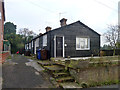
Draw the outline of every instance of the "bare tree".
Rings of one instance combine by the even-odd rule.
[[[117,25],[113,26],[115,25],[109,25],[108,27],[108,31],[105,33],[104,34],[106,41],[107,42],[108,42],[113,49],[114,51],[113,55],[115,55],[115,50],[117,47],[117,43],[119,43],[119,32],[120,34],[119,26]]]
[[[32,36],[36,35],[33,31],[28,29],[29,28],[24,28],[20,29],[18,33],[21,35],[25,36],[23,37]]]
[[[24,37],[26,42],[31,39],[32,39],[32,37],[36,35],[33,31],[28,29],[29,28],[23,28],[21,29],[20,29],[18,33],[21,35],[23,35],[23,37]]]
[[[27,28],[23,28],[21,29],[20,29],[18,33],[21,35],[24,35],[22,36],[27,37],[28,33],[29,33],[29,29]]]

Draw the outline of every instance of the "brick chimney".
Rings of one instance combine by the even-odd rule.
[[[48,26],[44,29],[46,29],[46,33],[47,32],[51,31],[52,28]]]
[[[40,37],[42,34],[43,33],[39,33]]]
[[[61,27],[67,25],[66,23],[67,21],[68,20],[64,18],[60,20],[60,23]]]

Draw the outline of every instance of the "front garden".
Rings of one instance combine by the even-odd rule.
[[[57,64],[63,66],[65,66],[65,70],[67,70],[70,74],[80,86],[85,87],[93,87],[107,85],[116,84],[120,83],[119,77],[118,79],[120,72],[119,74],[118,70],[120,66],[119,64],[120,60],[120,56],[103,56],[101,57],[89,57],[85,59],[84,57],[82,60],[82,58],[75,60],[77,59],[63,58],[51,58],[51,61],[53,61]],[[26,57],[34,60],[41,61],[43,60],[37,60],[36,56],[27,57],[29,56]]]

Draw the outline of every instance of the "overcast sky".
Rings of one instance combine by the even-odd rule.
[[[118,1],[120,0],[5,0],[5,8],[6,18],[6,22],[12,22],[17,25],[17,31],[21,28],[28,28],[38,34],[41,32],[42,33],[46,32],[45,31],[45,27],[47,26],[51,26],[53,30],[54,29],[60,27],[60,22],[58,21],[62,18],[64,18],[68,19],[67,24],[69,24],[75,22],[79,20],[102,35],[103,33],[107,31],[107,26],[111,24],[115,25],[118,24]],[[101,44],[102,46],[104,42],[102,38],[102,44]]]

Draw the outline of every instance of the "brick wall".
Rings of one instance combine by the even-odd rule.
[[[9,50],[8,52],[3,52],[2,55],[2,61],[1,59],[0,63],[4,63],[7,58],[10,54]]]
[[[3,44],[3,39],[4,27],[4,15],[3,6],[3,2],[1,2],[2,1],[4,0],[0,0],[0,9],[1,16],[0,23],[0,62],[2,62],[2,56]]]

